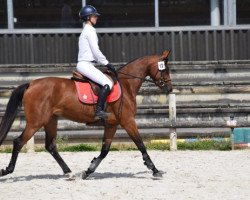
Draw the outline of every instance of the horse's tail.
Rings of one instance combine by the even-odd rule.
[[[28,88],[29,84],[30,83],[26,83],[26,84],[21,85],[15,89],[12,93],[8,103],[7,106],[6,110],[1,122],[0,127],[0,146],[6,137],[13,123],[18,112],[18,106],[19,108],[22,104],[22,101],[25,90]]]

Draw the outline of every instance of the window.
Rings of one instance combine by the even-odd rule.
[[[250,24],[250,1],[248,0],[237,0],[236,9],[237,9],[236,14],[237,12],[237,24]]]
[[[116,28],[117,27],[155,27],[155,15],[159,16],[159,26],[189,26],[210,25],[210,0],[158,0],[159,4],[159,13],[155,13],[155,0],[72,0],[9,0],[13,2],[14,22],[14,28],[32,28],[36,29],[43,28],[81,28],[82,24],[78,15],[84,1],[87,5],[91,5],[95,6],[101,15],[97,24],[96,27]],[[250,0],[236,0],[236,16],[237,24],[250,24]],[[8,0],[0,0],[0,28],[8,28],[7,2]],[[228,0],[219,1],[221,25],[223,24],[223,20],[225,5],[222,5],[228,1]],[[229,1],[229,3],[234,3],[234,1]]]
[[[117,27],[145,27],[154,26],[154,0],[87,0],[86,3],[88,5],[93,5],[98,11],[101,15],[97,24],[97,27],[110,27],[108,28]]]
[[[8,1],[4,0],[0,0],[0,28],[7,28],[7,7],[6,2]]]
[[[210,0],[159,0],[159,22],[160,26],[179,26],[206,25],[210,25]]]
[[[14,17],[16,18],[15,27],[16,28],[71,28],[82,27],[82,23],[79,20],[78,14],[80,9],[82,6],[82,1],[76,0],[21,0],[23,1],[17,0],[13,0],[14,8]]]

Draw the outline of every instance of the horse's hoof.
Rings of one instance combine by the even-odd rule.
[[[71,181],[76,180],[76,175],[71,172],[64,175],[68,176],[67,177],[67,180]]]
[[[89,176],[90,175],[86,173],[88,172],[84,171],[82,173],[82,179],[86,180]]]
[[[1,169],[0,172],[0,177],[5,176],[9,174],[7,171],[8,170]]]
[[[163,178],[163,176],[164,172],[160,171],[153,173],[154,180],[155,179],[159,179]]]

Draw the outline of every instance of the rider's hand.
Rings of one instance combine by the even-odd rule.
[[[109,63],[105,66],[109,69],[108,70],[112,71],[117,77],[117,73],[115,68],[112,64]]]

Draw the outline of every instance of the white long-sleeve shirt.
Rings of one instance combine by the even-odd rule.
[[[95,61],[101,64],[106,65],[109,63],[105,56],[102,53],[99,48],[98,41],[98,39],[95,28],[92,26],[86,23],[81,34],[79,38],[79,47],[78,58],[78,62],[83,61]]]

